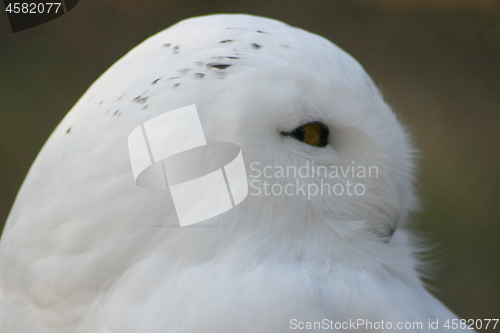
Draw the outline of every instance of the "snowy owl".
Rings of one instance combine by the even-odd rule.
[[[2,235],[0,254],[0,331],[6,333],[72,332],[85,333],[229,333],[311,331],[368,331],[447,332],[454,326],[465,331],[456,316],[426,290],[417,270],[416,248],[405,223],[417,204],[413,189],[413,149],[408,136],[368,75],[353,58],[326,39],[275,20],[240,14],[203,16],[184,20],[144,41],[119,60],[90,87],[54,131],[33,164],[18,195]],[[248,179],[248,196],[235,208],[193,225],[181,228],[170,191],[141,188],[134,183],[127,139],[133,129],[164,113],[195,104],[207,142],[232,142],[241,148]],[[190,132],[179,134],[188,141]]]

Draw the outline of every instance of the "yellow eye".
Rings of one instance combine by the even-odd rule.
[[[328,144],[329,130],[327,126],[321,122],[312,122],[301,126],[297,128],[291,132],[280,132],[281,135],[286,136],[291,136],[300,141],[313,146],[320,147],[324,147]]]

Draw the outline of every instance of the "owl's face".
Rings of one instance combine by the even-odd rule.
[[[238,59],[227,59],[223,62],[231,65],[224,69],[224,77],[211,87],[207,105],[199,107],[208,141],[230,141],[241,146],[249,178],[249,195],[245,202],[232,213],[253,216],[259,215],[259,221],[246,223],[261,223],[281,229],[296,230],[322,224],[341,234],[365,235],[388,241],[397,225],[404,221],[408,212],[416,205],[412,185],[413,173],[412,148],[406,133],[372,81],[357,61],[328,41],[318,36],[288,26],[277,31],[268,30],[269,34],[259,36],[259,50],[250,48],[251,32],[246,32],[240,43],[248,44],[248,51],[240,51],[236,41],[232,46],[239,49]],[[285,47],[276,40],[288,40]]]

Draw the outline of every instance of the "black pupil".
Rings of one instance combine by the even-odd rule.
[[[299,127],[289,134],[298,140],[300,141],[304,141],[304,139],[305,131],[303,126]]]

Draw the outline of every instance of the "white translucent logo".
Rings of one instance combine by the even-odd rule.
[[[171,111],[151,119],[134,129],[130,134],[128,140],[130,158],[135,181],[138,186],[151,189],[170,189],[181,227],[197,223],[218,215],[231,209],[243,201],[248,193],[248,187],[245,166],[240,147],[234,143],[220,142],[207,144],[195,104]]]

